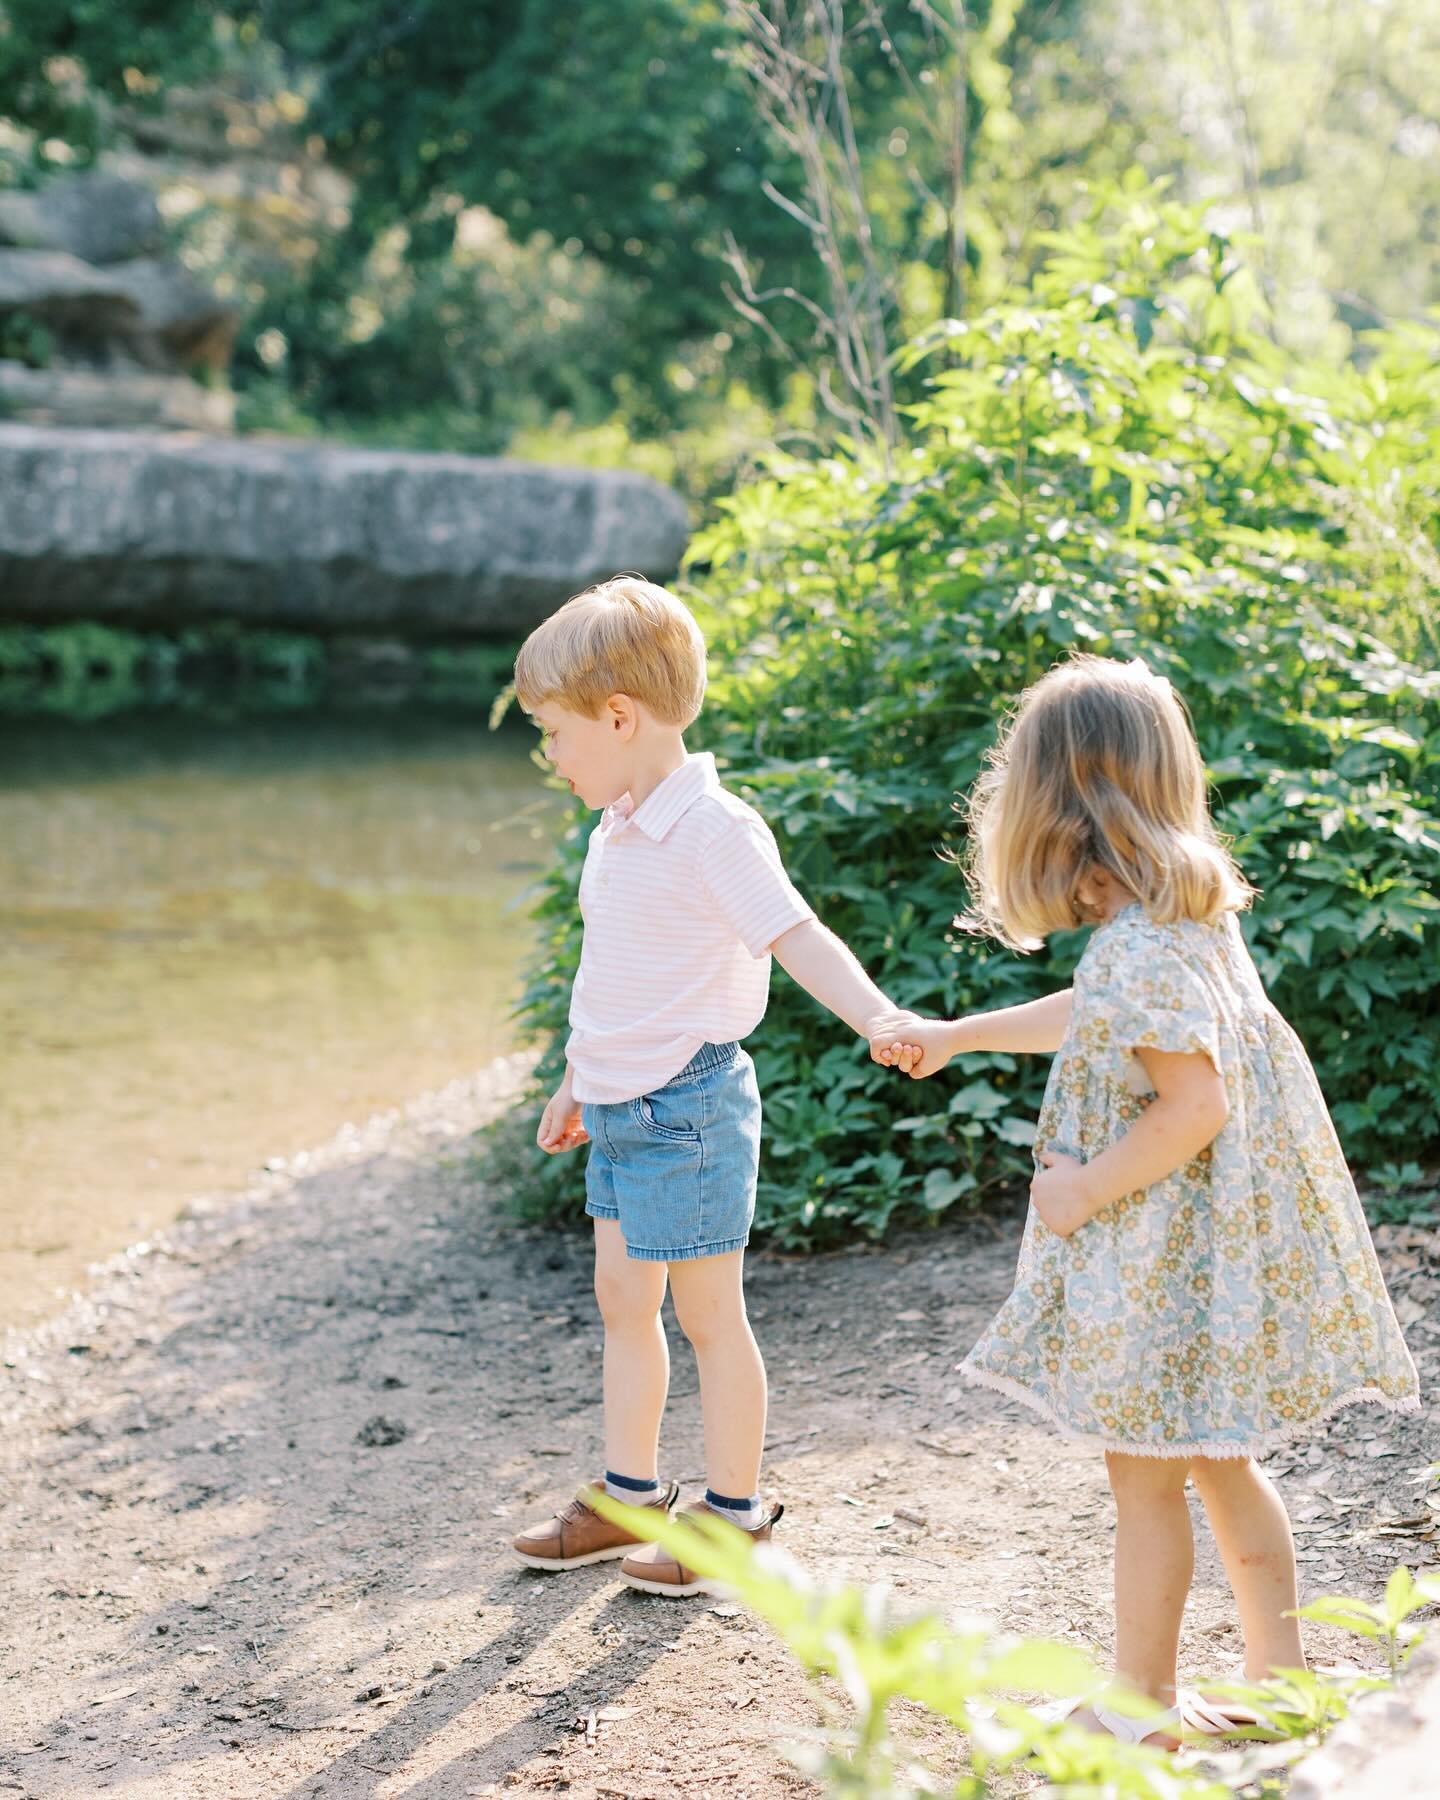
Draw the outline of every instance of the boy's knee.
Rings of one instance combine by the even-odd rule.
[[[605,1326],[612,1330],[646,1328],[652,1325],[660,1310],[661,1297],[652,1292],[648,1284],[642,1284],[618,1275],[597,1273],[594,1284],[596,1302]]]
[[[702,1354],[716,1343],[720,1335],[717,1331],[713,1320],[702,1318],[688,1317],[677,1312],[677,1319],[683,1334],[697,1355]]]
[[[685,1305],[676,1296],[675,1301],[677,1322],[693,1349],[699,1354],[728,1342],[732,1343],[748,1329],[743,1307],[728,1307]]]

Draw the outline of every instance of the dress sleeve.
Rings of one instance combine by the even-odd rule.
[[[1223,1073],[1220,1056],[1220,1022],[1216,1004],[1206,983],[1177,949],[1149,938],[1111,943],[1089,972],[1084,986],[1082,1039],[1091,1055],[1113,1055],[1122,1062],[1139,1049],[1150,1048],[1168,1052],[1206,1054],[1218,1073]]]

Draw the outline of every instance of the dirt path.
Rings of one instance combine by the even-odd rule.
[[[598,1470],[598,1339],[584,1238],[518,1229],[496,1214],[469,1172],[467,1133],[512,1098],[523,1071],[515,1061],[342,1138],[116,1264],[71,1314],[9,1345],[0,1375],[8,1644],[0,1661],[0,1794],[244,1800],[252,1796],[450,1800],[484,1794],[779,1796],[813,1791],[775,1749],[812,1729],[827,1703],[764,1628],[728,1607],[645,1598],[622,1589],[604,1567],[551,1578],[520,1570],[505,1553],[508,1533]],[[889,1581],[902,1597],[1105,1648],[1110,1517],[1101,1465],[998,1397],[962,1388],[953,1367],[1009,1287],[1015,1227],[981,1224],[813,1261],[753,1258],[752,1307],[774,1380],[769,1478],[788,1509],[783,1542],[826,1576]],[[1375,1592],[1396,1561],[1420,1566],[1438,1555],[1417,1476],[1440,1454],[1440,1406],[1412,1419],[1357,1408],[1301,1452],[1272,1459],[1296,1518],[1306,1590]],[[1411,1229],[1383,1234],[1385,1258],[1425,1379],[1440,1360],[1440,1238]],[[1205,1535],[1183,1652],[1191,1672],[1227,1666],[1237,1649],[1216,1562]],[[676,1335],[668,1469],[692,1484],[701,1472],[693,1360]],[[1350,1647],[1316,1632],[1320,1655]]]

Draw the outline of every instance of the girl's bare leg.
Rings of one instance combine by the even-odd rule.
[[[1107,1469],[1117,1508],[1114,1581],[1116,1622],[1115,1674],[1127,1685],[1167,1709],[1175,1704],[1178,1645],[1184,1607],[1193,1574],[1193,1536],[1185,1492],[1188,1465],[1185,1459],[1153,1458],[1107,1453]],[[1089,1709],[1073,1714],[1075,1723],[1091,1729],[1105,1729]],[[1173,1749],[1176,1736],[1152,1733],[1144,1742]]]
[[[1269,1477],[1251,1459],[1198,1458],[1191,1465],[1191,1475],[1203,1501],[1236,1602],[1245,1643],[1245,1672],[1248,1680],[1260,1681],[1281,1668],[1306,1667],[1298,1620],[1284,1615],[1298,1607],[1296,1567],[1291,1529],[1284,1504]]]

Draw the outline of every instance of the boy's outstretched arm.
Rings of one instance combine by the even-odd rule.
[[[796,982],[861,1036],[869,1039],[880,1025],[899,1027],[901,1022],[916,1016],[896,1007],[874,984],[848,947],[813,916],[782,933],[769,947],[772,955]]]

